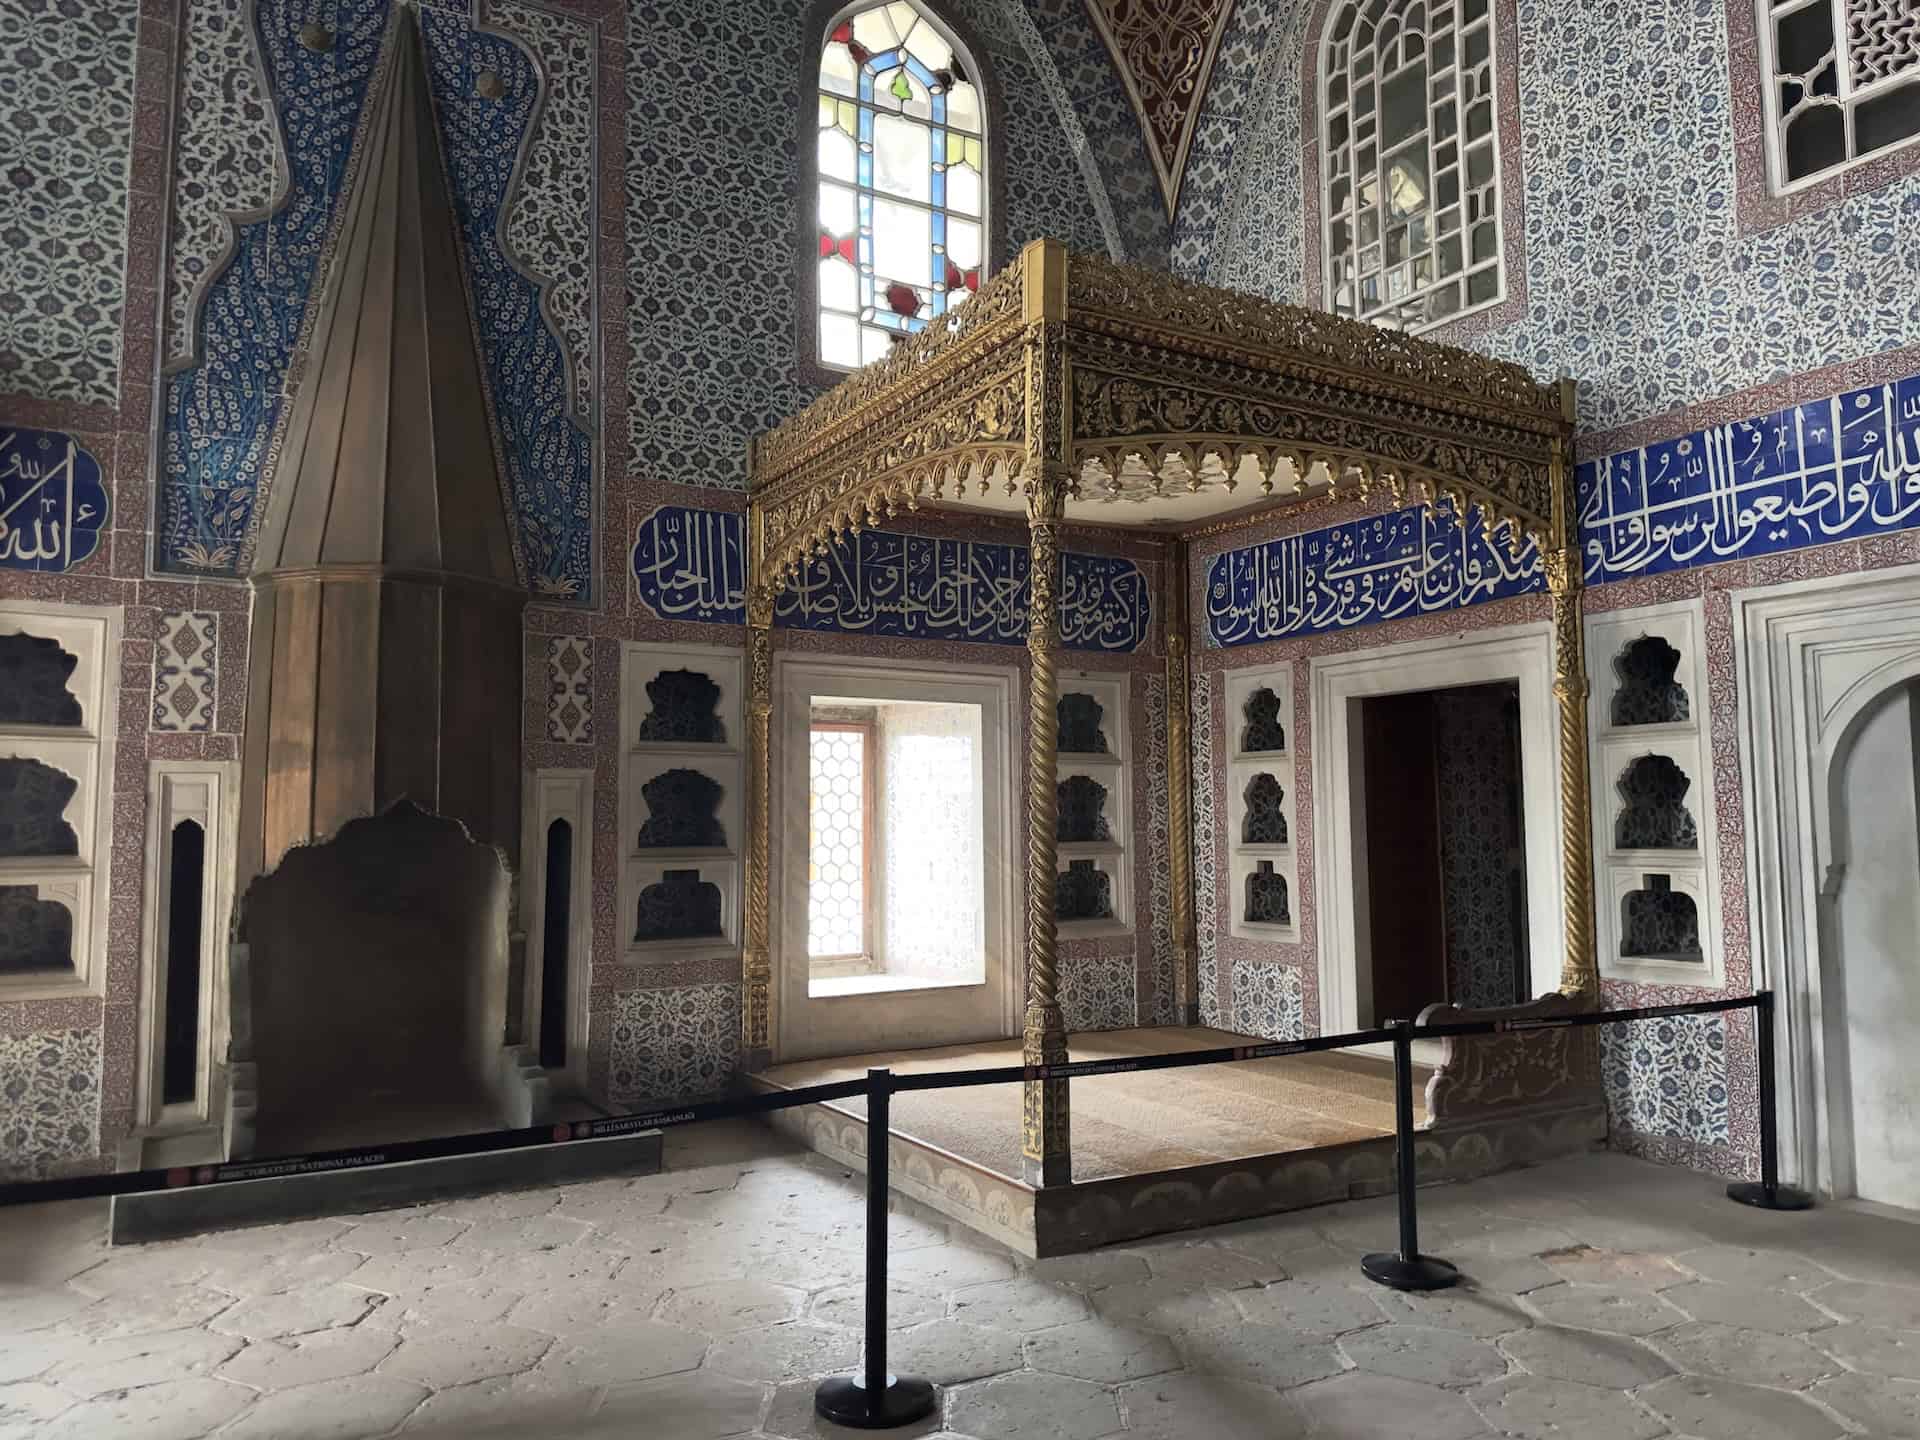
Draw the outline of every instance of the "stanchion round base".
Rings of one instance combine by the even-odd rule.
[[[1765,1185],[1757,1182],[1740,1182],[1728,1185],[1726,1192],[1729,1198],[1739,1203],[1758,1208],[1786,1211],[1798,1211],[1814,1208],[1815,1202],[1811,1194],[1795,1187],[1777,1184],[1770,1193]]]
[[[1362,1273],[1375,1282],[1401,1291],[1428,1291],[1448,1288],[1458,1283],[1460,1276],[1457,1267],[1444,1260],[1423,1255],[1411,1260],[1404,1259],[1397,1253],[1383,1252],[1365,1255],[1361,1263]]]
[[[924,1379],[903,1376],[891,1377],[877,1407],[871,1406],[863,1375],[831,1378],[820,1383],[815,1393],[815,1411],[821,1418],[845,1427],[859,1429],[886,1429],[910,1425],[933,1413],[937,1406],[937,1393],[933,1384]]]

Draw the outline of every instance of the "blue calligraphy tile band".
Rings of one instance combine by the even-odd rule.
[[[900,638],[1025,645],[1027,632],[1029,551],[1023,546],[865,531],[807,566],[798,582],[781,591],[774,622],[784,627]],[[663,505],[640,523],[631,559],[640,597],[658,617],[734,625],[745,624],[744,518],[736,513]],[[1063,647],[1125,654],[1144,643],[1151,617],[1150,582],[1133,560],[1068,553],[1062,559],[1060,616]]]

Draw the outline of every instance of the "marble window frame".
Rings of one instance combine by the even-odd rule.
[[[1521,59],[1516,0],[1490,0],[1495,86],[1496,185],[1500,231],[1502,299],[1411,332],[1432,340],[1458,345],[1524,320],[1528,313],[1524,194],[1525,190],[1523,140],[1518,79]],[[1328,20],[1337,0],[1314,0],[1302,52],[1300,80],[1303,226],[1302,287],[1309,307],[1327,311],[1330,293],[1324,230],[1325,169],[1321,134]]]
[[[10,600],[0,604],[0,634],[25,632],[55,640],[78,661],[68,687],[81,704],[82,722],[78,727],[16,726],[0,728],[0,757],[39,760],[79,782],[64,814],[79,840],[77,857],[20,857],[0,859],[0,885],[33,885],[43,897],[63,904],[73,916],[72,971],[66,974],[38,972],[0,976],[0,1000],[15,1001],[105,996],[106,949],[111,891],[114,759],[118,716],[118,673],[110,659],[119,656],[124,617],[120,607],[73,605]]]

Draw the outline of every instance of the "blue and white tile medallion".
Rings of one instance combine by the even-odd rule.
[[[90,557],[97,549],[109,515],[109,499],[98,460],[71,437],[61,433],[0,425],[0,568],[46,572],[65,572]]]

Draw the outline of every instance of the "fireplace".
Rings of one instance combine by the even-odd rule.
[[[232,963],[229,1154],[272,1154],[530,1122],[527,1073],[538,1069],[517,1047],[520,938],[510,933],[521,821],[521,714],[524,588],[508,515],[417,22],[410,8],[396,6],[342,211],[336,257],[307,319],[305,349],[276,461],[262,480],[262,516],[251,559],[253,611],[247,723],[241,765],[237,892],[244,894]]]
[[[502,1041],[509,974],[509,872],[499,851],[468,836],[463,826],[403,801],[379,816],[354,820],[331,841],[290,850],[277,869],[252,883],[238,912],[231,970],[236,1006],[235,1052],[251,1054],[253,1076],[250,1151],[265,1156],[503,1127],[517,1118]],[[235,1138],[243,1138],[249,1117],[236,1113]]]

